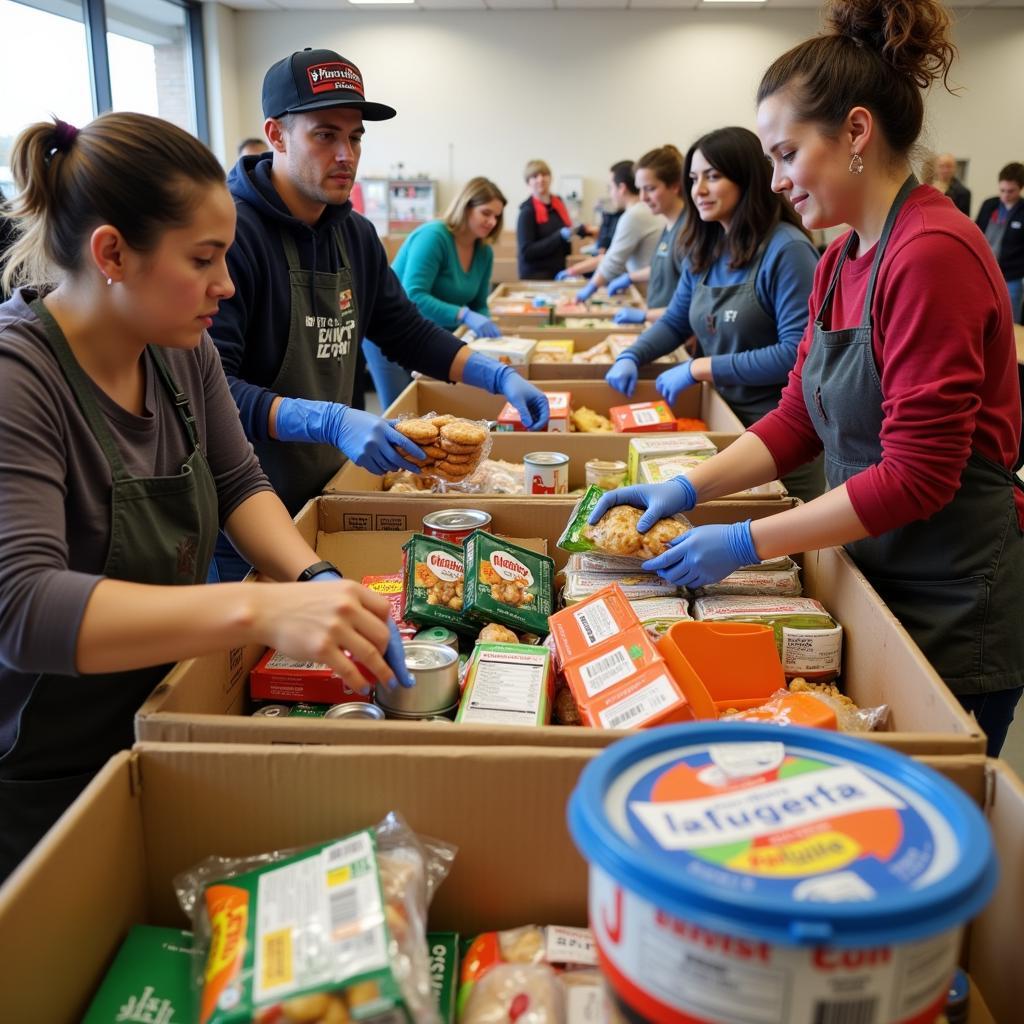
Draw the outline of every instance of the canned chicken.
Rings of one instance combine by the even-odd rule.
[[[404,643],[406,666],[416,681],[412,688],[398,686],[388,690],[378,686],[376,694],[377,704],[391,716],[418,718],[445,712],[459,701],[459,654],[452,647],[418,641]]]
[[[325,713],[324,718],[332,718],[382,720],[384,716],[381,709],[372,704],[360,702],[345,702],[331,707]]]
[[[419,631],[412,639],[416,641],[426,643],[437,644],[451,648],[457,652],[459,648],[459,642],[457,634],[444,627],[435,626]]]
[[[525,494],[568,494],[568,476],[569,456],[559,452],[534,452],[524,455]]]
[[[470,509],[448,509],[427,514],[423,518],[424,534],[459,545],[474,529],[486,529],[491,521],[491,516],[482,510]]]

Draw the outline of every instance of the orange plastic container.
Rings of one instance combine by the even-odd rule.
[[[766,704],[756,708],[744,710],[729,718],[730,721],[763,722],[787,725],[795,725],[836,731],[838,727],[836,714],[829,706],[808,692],[789,693],[772,699]]]

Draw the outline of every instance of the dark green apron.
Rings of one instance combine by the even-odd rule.
[[[341,256],[341,268],[335,273],[302,270],[294,237],[283,230],[282,239],[289,270],[290,292],[290,318],[288,342],[282,364],[269,389],[280,396],[346,404],[351,402],[360,338],[356,295],[349,258],[341,233],[335,226],[333,234]],[[253,443],[261,465],[290,514],[295,515],[308,499],[321,494],[326,484],[346,459],[335,446],[268,440]]]
[[[133,744],[133,714],[171,666],[162,666],[102,675],[72,676],[45,674],[26,679],[26,694],[17,725],[17,740],[0,761],[0,880],[8,874],[61,814],[112,754]],[[92,383],[74,357],[60,329],[41,300],[31,305],[44,326],[46,337],[110,467],[112,477],[110,546],[102,572],[106,578],[153,585],[196,584],[205,581],[218,528],[218,502],[214,479],[199,445],[197,429],[187,397],[176,386],[157,348],[147,349],[163,388],[173,401],[192,450],[178,474],[164,477],[130,477],[95,396]]]
[[[1013,492],[1021,483],[1005,468],[972,451],[953,499],[933,516],[847,545],[847,550],[955,695],[967,695],[1007,690],[1024,684],[1024,537],[1019,525]],[[815,320],[813,338],[802,372],[803,396],[815,429],[824,446],[826,480],[833,489],[882,459],[883,394],[872,346],[872,306],[878,272],[898,213],[918,182],[912,175],[902,187],[889,213],[873,259],[860,326],[830,331],[823,327],[846,256],[859,242],[852,233],[838,263]]]

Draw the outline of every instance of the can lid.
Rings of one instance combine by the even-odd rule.
[[[962,925],[985,905],[994,887],[998,871],[989,827],[980,811],[960,790],[932,770],[886,748],[817,730],[756,724],[712,722],[667,727],[615,743],[586,767],[569,803],[569,828],[582,855],[618,882],[668,912],[715,930],[791,945],[811,945],[825,942],[857,945],[911,941]]]
[[[436,643],[415,640],[403,644],[407,668],[411,671],[417,671],[447,667],[458,660],[458,652],[449,646]]]
[[[449,644],[451,640],[457,639],[456,634],[451,630],[442,626],[434,626],[422,630],[416,633],[413,639],[419,642]]]
[[[489,524],[492,516],[482,510],[472,509],[448,509],[429,513],[422,518],[425,526],[444,529],[474,529]]]
[[[569,455],[560,452],[546,451],[539,451],[526,454],[524,457],[524,462],[538,465],[561,465],[569,462]]]
[[[326,718],[356,718],[380,720],[384,717],[381,709],[371,704],[353,701],[335,705],[328,709],[324,716]]]

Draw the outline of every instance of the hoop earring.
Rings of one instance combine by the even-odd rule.
[[[864,170],[864,161],[860,154],[854,153],[851,158],[849,166],[849,172],[852,174],[862,174]]]

